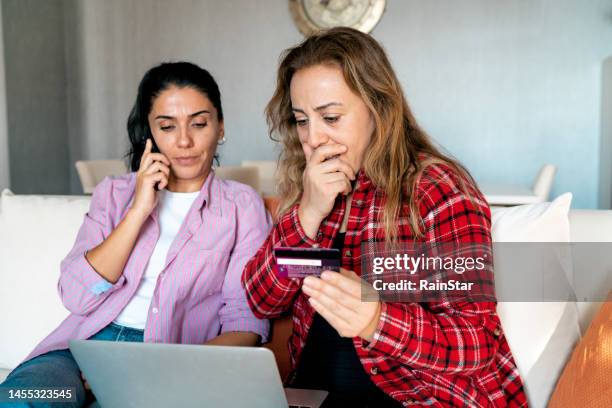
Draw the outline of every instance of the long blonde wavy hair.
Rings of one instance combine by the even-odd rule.
[[[375,186],[383,191],[386,196],[382,217],[387,241],[393,242],[397,236],[397,219],[401,214],[403,200],[409,203],[408,218],[415,236],[422,236],[422,222],[417,201],[413,198],[417,184],[425,167],[433,163],[446,164],[463,176],[459,178],[460,188],[467,192],[467,187],[462,179],[473,181],[467,170],[458,162],[440,151],[418,125],[406,101],[400,84],[382,47],[373,37],[350,28],[340,27],[320,32],[307,38],[300,44],[283,52],[278,70],[276,89],[265,110],[271,139],[282,144],[278,170],[280,203],[278,213],[282,214],[299,201],[303,190],[302,177],[306,163],[304,153],[297,133],[290,95],[290,84],[293,76],[298,70],[321,64],[338,66],[342,70],[344,78],[350,89],[362,98],[371,113],[375,123],[375,130],[364,157],[362,167]]]

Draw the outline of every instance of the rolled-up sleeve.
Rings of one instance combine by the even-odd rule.
[[[246,264],[255,254],[266,238],[271,228],[271,219],[265,208],[261,198],[253,189],[239,194],[236,207],[237,227],[235,245],[231,252],[228,268],[223,284],[222,293],[224,303],[219,312],[222,333],[231,331],[252,332],[261,335],[261,342],[267,342],[269,333],[269,322],[265,319],[260,319],[255,316],[248,305],[245,290],[241,283],[242,272]]]
[[[96,188],[92,197],[89,210],[85,216],[73,247],[60,266],[60,276],[58,284],[58,291],[64,306],[73,313],[80,315],[85,315],[90,313],[94,310],[112,293],[124,285],[126,278],[122,275],[116,283],[112,284],[96,272],[86,259],[86,253],[103,242],[112,230],[107,205],[112,187],[112,182],[111,178],[105,178]]]

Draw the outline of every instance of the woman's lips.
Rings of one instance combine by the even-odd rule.
[[[174,160],[175,164],[177,164],[181,166],[189,166],[194,164],[198,162],[199,157],[197,156],[191,156],[189,157],[176,157]]]

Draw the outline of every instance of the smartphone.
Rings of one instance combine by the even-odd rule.
[[[160,153],[159,149],[156,144],[152,136],[147,139],[150,139],[152,143],[151,153]],[[156,191],[160,191],[159,185],[159,181],[158,183],[156,183],[154,187]]]
[[[324,270],[340,271],[341,261],[340,252],[338,249],[306,248],[277,247],[273,249],[276,260],[277,274],[279,277],[292,278],[303,278],[307,276],[320,276]]]

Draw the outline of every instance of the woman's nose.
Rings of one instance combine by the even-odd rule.
[[[182,127],[179,133],[178,139],[177,143],[179,147],[187,148],[192,146],[193,142],[189,129],[189,127]]]
[[[315,149],[329,141],[329,137],[324,131],[324,130],[314,124],[311,124],[308,129],[307,142],[311,148]]]

